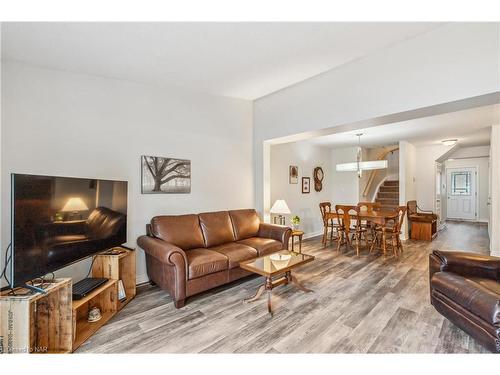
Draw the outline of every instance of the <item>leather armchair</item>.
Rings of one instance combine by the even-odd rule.
[[[500,258],[470,253],[450,251],[434,251],[429,257],[430,297],[432,305],[443,315],[474,338],[492,352],[500,353]]]

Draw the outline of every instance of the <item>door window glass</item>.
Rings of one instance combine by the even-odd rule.
[[[471,172],[463,171],[458,172],[451,172],[451,194],[456,196],[457,195],[471,195]]]

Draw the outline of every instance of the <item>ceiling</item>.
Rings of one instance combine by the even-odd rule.
[[[491,125],[500,123],[500,104],[497,104],[421,118],[342,133],[328,135],[311,139],[307,141],[317,145],[338,148],[358,145],[357,133],[363,133],[361,140],[362,147],[370,147],[386,146],[396,144],[401,140],[405,140],[417,146],[440,144],[442,140],[456,138],[461,147],[477,146],[490,144],[490,130]]]
[[[314,23],[69,23],[2,23],[2,59],[23,62],[43,67],[132,81],[140,83],[180,88],[193,91],[253,100],[271,93],[396,43],[401,42],[440,26],[440,23],[364,23],[358,22]]]

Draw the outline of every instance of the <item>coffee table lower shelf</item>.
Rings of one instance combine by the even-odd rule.
[[[267,305],[269,313],[272,317],[273,313],[271,297],[273,289],[281,285],[291,284],[301,291],[308,293],[313,292],[312,290],[307,288],[301,284],[298,280],[292,273],[292,269],[314,260],[314,256],[306,254],[298,253],[286,250],[284,250],[271,254],[248,261],[241,262],[240,267],[246,270],[260,275],[265,277],[265,282],[258,289],[254,296],[243,301],[249,303],[259,300],[263,293],[267,291]],[[275,262],[271,257],[276,254],[289,258],[288,261],[279,260]]]
[[[289,270],[285,275],[274,280],[271,278],[266,278],[266,282],[259,287],[255,295],[252,297],[244,300],[245,303],[253,302],[259,299],[262,295],[264,291],[267,291],[267,305],[269,314],[273,315],[271,299],[271,295],[272,289],[280,285],[285,285],[290,283],[296,287],[304,292],[309,293],[314,291],[305,287],[298,281],[296,277],[292,275]]]

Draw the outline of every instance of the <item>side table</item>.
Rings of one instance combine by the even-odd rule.
[[[302,237],[303,239],[304,232],[300,230],[292,230],[291,236],[290,237],[292,242],[291,245],[291,250],[294,251],[295,236],[296,237],[298,237],[299,243],[299,253],[301,253]]]

